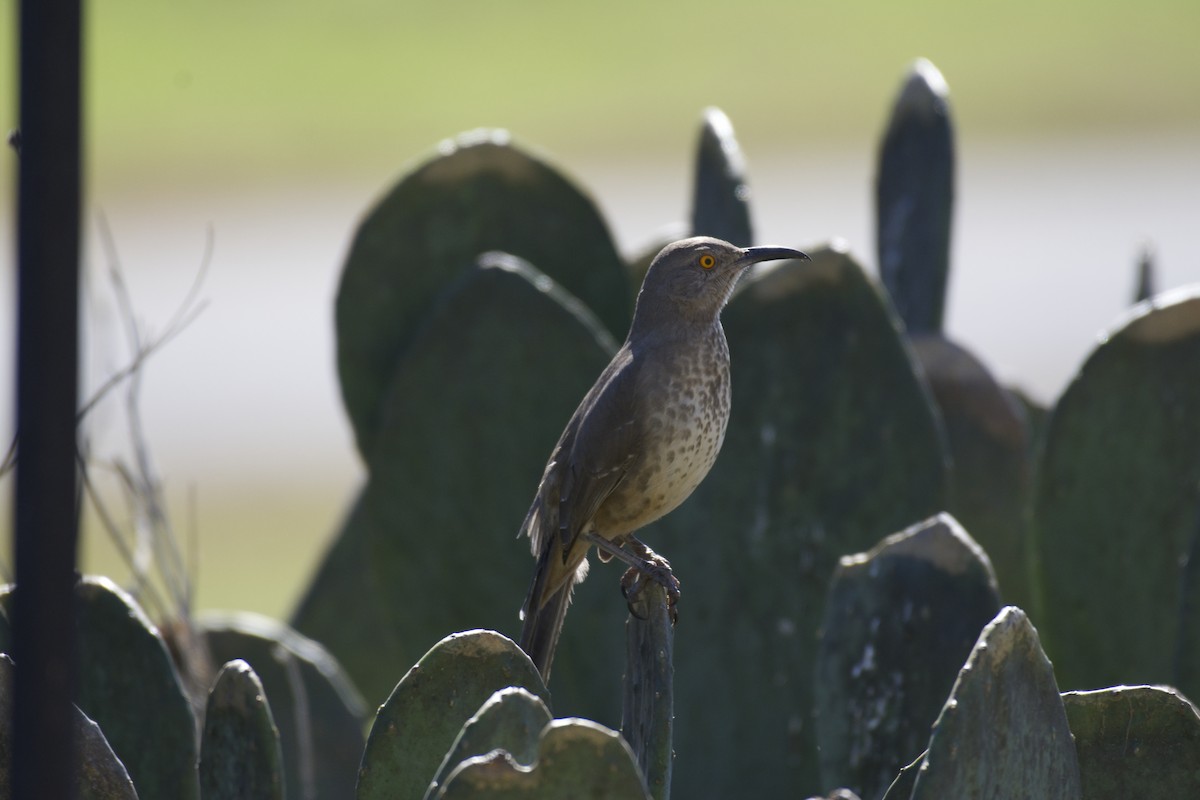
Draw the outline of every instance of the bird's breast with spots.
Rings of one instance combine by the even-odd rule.
[[[633,468],[597,516],[597,527],[610,537],[630,533],[668,513],[687,499],[707,474],[715,461],[724,439],[730,409],[730,390],[727,352],[722,348],[714,352],[699,352],[676,363],[669,380],[658,381],[643,395],[646,401],[641,410],[643,450]]]

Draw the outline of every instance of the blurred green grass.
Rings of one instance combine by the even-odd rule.
[[[1195,130],[1200,123],[1200,4],[1192,0],[1152,0],[1138,5],[1110,0],[1016,0],[1006,3],[745,0],[736,7],[710,0],[693,2],[570,4],[543,0],[501,3],[353,0],[335,3],[218,0],[159,3],[130,1],[86,6],[87,161],[92,195],[100,201],[117,192],[191,188],[232,190],[253,181],[298,177],[318,182],[349,172],[386,177],[443,138],[477,126],[506,126],[522,141],[563,156],[641,160],[690,148],[702,107],[718,104],[730,115],[746,150],[872,146],[906,67],[918,55],[930,58],[949,80],[958,128],[964,138]],[[285,616],[350,497],[298,487],[290,491],[249,488],[203,500],[197,520],[200,543],[198,606],[246,608]],[[16,3],[0,24],[0,104],[15,127]],[[86,568],[122,577],[121,562],[92,527],[83,552]],[[0,159],[0,179],[10,184],[14,159]]]
[[[917,56],[929,57],[950,80],[959,126],[973,137],[1049,131],[1162,129],[1200,124],[1200,4],[1190,0],[1152,0],[1139,4],[1105,0],[892,3],[875,0],[796,3],[748,0],[734,8],[714,0],[695,2],[572,4],[537,1],[498,3],[356,0],[338,3],[126,2],[88,5],[87,78],[91,169],[104,183],[176,179],[231,181],[280,174],[320,174],[383,161],[408,160],[447,135],[482,125],[508,127],[523,140],[560,153],[619,154],[674,151],[688,143],[701,108],[717,104],[730,114],[745,143],[820,145],[873,138],[906,65]],[[12,109],[14,58],[0,61],[0,105]]]

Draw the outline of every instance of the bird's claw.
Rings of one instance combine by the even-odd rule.
[[[678,616],[676,607],[681,595],[680,581],[674,574],[668,561],[660,556],[650,552],[643,567],[630,567],[623,575],[620,583],[630,614],[641,620],[647,619],[635,609],[634,600],[647,584],[647,580],[652,580],[663,587],[667,596],[667,608],[672,625],[676,624]]]

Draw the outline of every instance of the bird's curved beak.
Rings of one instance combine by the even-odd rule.
[[[740,267],[746,267],[757,262],[779,260],[810,260],[809,256],[801,251],[789,248],[772,246],[757,246],[743,249],[742,254],[736,261],[736,265]]]

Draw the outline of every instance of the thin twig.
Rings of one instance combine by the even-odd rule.
[[[135,557],[118,526],[111,515],[91,479],[87,463],[81,455],[77,454],[81,482],[87,495],[90,499],[102,525],[106,530],[122,558],[130,565],[134,565]],[[154,606],[160,615],[166,612],[166,608],[159,594],[148,581],[143,581],[134,594],[144,607]]]

